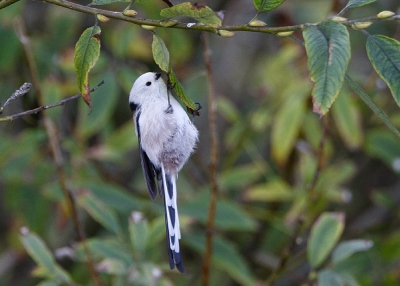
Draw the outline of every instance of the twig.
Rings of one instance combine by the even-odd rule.
[[[207,224],[206,239],[205,251],[202,269],[202,285],[205,286],[209,285],[210,267],[211,266],[213,242],[214,227],[217,199],[219,191],[218,192],[217,175],[217,167],[219,159],[218,154],[218,140],[217,135],[216,112],[217,110],[215,97],[215,93],[213,88],[212,71],[209,46],[207,33],[203,33],[202,37],[203,51],[203,56],[207,73],[208,105],[209,126],[211,142],[210,143],[210,163],[209,167],[210,185],[211,190]]]
[[[64,105],[67,102],[78,99],[82,96],[81,94],[77,94],[77,95],[67,98],[55,103],[47,105],[44,105],[34,109],[26,111],[16,114],[0,118],[0,122],[11,121],[12,121],[18,118],[28,115],[36,114],[44,110],[55,107]],[[97,88],[103,84],[104,84],[104,81],[101,81],[101,82],[91,89],[90,92],[94,92]]]
[[[67,199],[71,209],[74,223],[79,239],[83,245],[88,259],[88,267],[94,284],[98,286],[102,286],[102,283],[98,274],[95,270],[94,263],[92,256],[87,245],[84,230],[78,214],[73,193],[67,186],[67,179],[64,171],[64,167],[61,149],[58,139],[56,127],[50,118],[43,114],[44,125],[49,139],[50,147],[54,162],[57,168],[59,182],[62,190]],[[21,18],[17,18],[15,22],[15,28],[19,39],[23,46],[26,55],[30,73],[32,78],[32,82],[35,88],[37,95],[37,99],[40,105],[44,106],[44,99],[42,90],[40,85],[40,81],[36,64],[30,43],[30,40],[27,35],[23,21]],[[76,99],[82,95],[75,95]],[[52,106],[58,106],[53,104]]]
[[[307,229],[311,220],[310,218],[299,217],[297,220],[297,224],[295,229],[292,235],[291,241],[283,251],[283,252],[277,267],[273,271],[266,280],[265,285],[267,286],[271,286],[285,269],[290,257],[291,257],[293,250],[297,243],[297,240],[300,234],[306,229]],[[325,144],[328,132],[327,116],[322,118],[323,134],[318,148],[317,159],[317,166],[314,175],[310,184],[307,189],[307,203],[304,209],[306,210],[310,209],[315,202],[317,198],[315,190],[321,172],[324,166],[324,152]]]
[[[160,27],[164,27],[163,24],[166,20],[158,20],[130,17],[124,15],[120,12],[101,9],[82,5],[72,2],[64,0],[42,0],[45,2],[63,7],[69,9],[92,15],[102,14],[103,15],[113,19],[129,22],[139,25],[147,25]],[[237,31],[257,32],[264,33],[275,34],[279,32],[294,31],[299,30],[310,24],[302,24],[290,26],[276,27],[271,27],[267,26],[261,27],[253,27],[248,25],[247,23],[242,25],[222,26],[217,28],[201,24],[191,25],[187,23],[179,22],[175,25],[167,28],[204,31],[218,34],[218,30]],[[344,21],[341,24],[348,26],[358,22],[369,22],[394,20],[399,21],[400,19],[400,15],[395,15],[384,19],[379,18],[376,16],[362,18]],[[0,3],[0,9],[19,1],[20,0],[8,0],[8,1],[7,5],[1,5],[4,1]]]
[[[0,1],[0,9],[4,8],[17,2],[21,0],[2,0],[4,1]]]

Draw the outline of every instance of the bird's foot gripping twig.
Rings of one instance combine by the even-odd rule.
[[[188,111],[192,116],[192,122],[196,116],[200,116],[200,114],[199,110],[202,109],[202,105],[199,103],[197,102],[195,103],[197,107],[195,108],[197,109],[193,110],[189,108],[187,109]]]

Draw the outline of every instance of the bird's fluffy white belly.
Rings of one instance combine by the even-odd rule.
[[[180,106],[173,109],[173,112],[166,114],[164,110],[152,110],[152,114],[141,114],[139,121],[140,121],[141,133],[141,146],[155,166],[159,167],[162,161],[165,169],[174,173],[180,170],[192,152],[196,142],[198,131],[192,124],[183,109],[179,110]],[[146,121],[142,119],[146,117]]]

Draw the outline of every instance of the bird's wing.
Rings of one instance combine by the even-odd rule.
[[[156,168],[155,167],[151,162],[146,153],[142,148],[141,143],[141,139],[139,121],[140,116],[141,112],[139,110],[138,113],[136,117],[136,123],[135,121],[137,133],[139,145],[141,164],[145,179],[149,193],[152,199],[154,200],[157,194],[157,189],[155,181],[156,172]]]
[[[168,250],[168,254],[170,266],[171,270],[176,266],[179,271],[183,273],[184,269],[183,262],[180,251],[179,241],[181,237],[179,221],[177,205],[176,176],[167,174],[166,173],[163,165],[161,165],[161,170],[162,180],[164,192],[165,214],[166,227]]]

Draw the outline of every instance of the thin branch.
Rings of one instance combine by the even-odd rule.
[[[88,266],[93,282],[97,286],[102,286],[102,283],[98,274],[95,269],[93,258],[87,245],[83,226],[80,220],[76,206],[74,195],[71,189],[67,185],[67,178],[65,174],[62,154],[59,139],[58,141],[57,130],[51,119],[44,113],[43,116],[44,125],[48,136],[51,152],[57,169],[59,182],[64,194],[66,197],[72,212],[72,216],[79,239],[83,245],[88,261],[87,260]],[[27,60],[30,74],[31,74],[33,85],[35,88],[37,95],[37,99],[40,105],[44,106],[44,99],[43,92],[41,88],[40,81],[37,68],[29,38],[26,32],[25,26],[21,18],[17,18],[15,22],[15,28],[19,39],[23,46]],[[81,95],[77,95],[76,99]],[[58,106],[53,104],[52,106]]]
[[[0,1],[0,9],[2,9],[19,1],[21,0],[2,0],[4,1]]]
[[[18,118],[28,115],[36,114],[44,110],[55,107],[64,105],[66,103],[70,101],[75,100],[81,97],[82,96],[81,94],[77,94],[77,95],[67,98],[55,103],[47,105],[44,105],[34,109],[26,111],[16,114],[5,117],[0,118],[0,122],[11,121],[12,121]],[[97,88],[103,84],[104,84],[104,81],[101,81],[101,82],[91,89],[90,92],[94,92]]]
[[[82,5],[72,2],[64,0],[42,0],[45,2],[63,7],[69,9],[92,15],[101,14],[110,18],[133,23],[139,25],[147,25],[159,27],[163,27],[164,20],[156,20],[125,16],[122,12],[111,11]],[[280,27],[253,27],[248,25],[248,23],[242,25],[222,26],[217,28],[201,24],[185,23],[179,22],[175,25],[167,28],[171,28],[193,30],[203,31],[218,34],[218,30],[255,32],[275,34],[279,32],[294,31],[299,30],[306,26],[311,25],[311,23]],[[350,26],[355,23],[360,22],[372,22],[384,20],[400,20],[400,15],[395,15],[384,19],[379,18],[375,16],[345,21],[341,22],[343,25]],[[3,0],[0,4],[0,9],[19,1],[20,0]]]
[[[210,143],[210,163],[209,167],[210,185],[211,190],[207,224],[205,252],[204,257],[202,271],[202,285],[205,286],[209,285],[210,269],[212,257],[214,227],[216,208],[218,193],[219,193],[217,179],[218,178],[217,169],[219,159],[218,154],[218,141],[217,132],[216,113],[217,109],[216,105],[215,92],[213,86],[211,60],[207,33],[203,33],[202,37],[203,49],[203,56],[207,72],[208,108],[209,126],[211,142]]]

